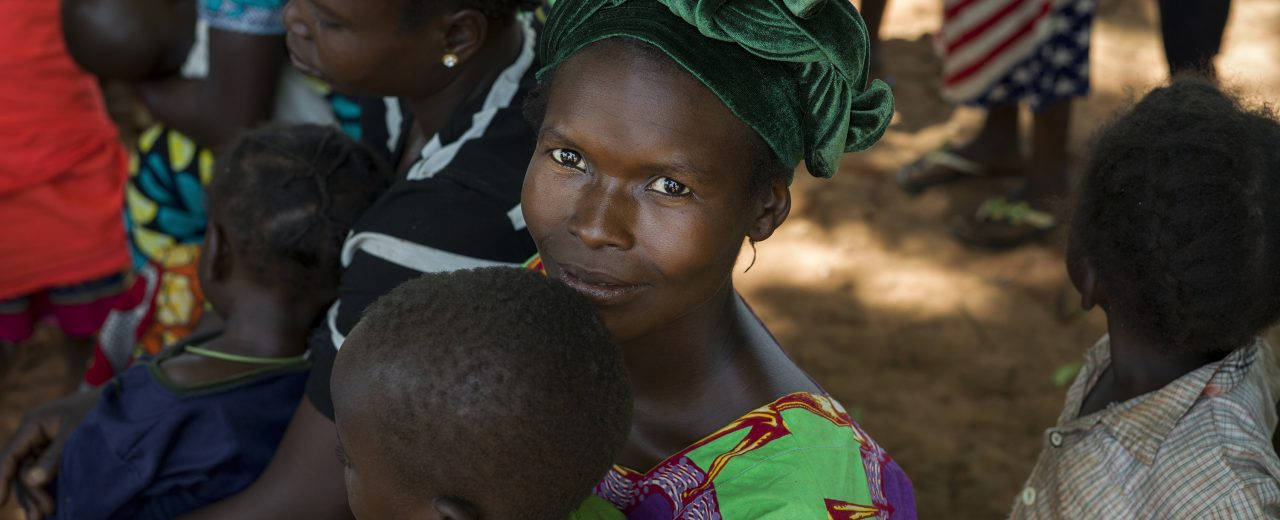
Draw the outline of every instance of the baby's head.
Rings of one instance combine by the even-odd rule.
[[[192,0],[62,0],[62,26],[67,48],[73,59],[84,69],[97,76],[110,79],[137,80],[169,76],[178,73],[194,39],[195,7]]]
[[[560,520],[580,504],[609,469],[627,438],[632,408],[630,388],[620,354],[589,303],[569,287],[535,272],[502,267],[426,275],[405,283],[372,304],[344,342],[335,362],[332,384],[340,454],[343,460],[351,510],[361,519],[476,518],[498,519],[517,518]]]
[[[271,126],[241,134],[218,159],[207,191],[208,221],[200,268],[201,286],[210,303],[224,316],[234,304],[238,293],[247,287],[272,291],[292,306],[323,309],[335,296],[341,267],[340,255],[343,242],[353,222],[370,206],[388,185],[389,176],[384,162],[376,152],[354,141],[335,128],[315,125]]]
[[[1152,335],[1172,352],[1225,353],[1248,344],[1252,337],[1280,317],[1280,172],[1280,126],[1268,111],[1247,109],[1209,83],[1187,78],[1155,90],[1100,132],[1084,177],[1069,247],[1069,271],[1087,306],[1098,302],[1107,312],[1108,318]]]

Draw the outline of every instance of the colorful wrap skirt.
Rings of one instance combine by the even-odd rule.
[[[946,0],[944,10],[944,20],[936,42],[943,59],[943,95],[952,102],[989,107],[1024,101],[1036,112],[1064,98],[1083,96],[1089,92],[1089,55],[1092,24],[1097,7],[1097,0]]]

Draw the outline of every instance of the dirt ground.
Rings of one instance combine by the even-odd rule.
[[[948,232],[950,219],[986,196],[1007,189],[1007,183],[978,181],[942,187],[913,198],[902,194],[891,181],[895,169],[948,139],[971,132],[980,119],[977,111],[949,106],[936,93],[940,70],[930,39],[941,18],[940,0],[891,0],[882,32],[887,75],[893,80],[898,112],[886,138],[870,152],[848,157],[836,179],[822,182],[799,174],[793,189],[795,203],[790,220],[771,239],[758,245],[756,265],[736,279],[740,289],[800,364],[840,400],[905,469],[915,484],[921,518],[1002,518],[1033,464],[1043,431],[1059,414],[1065,388],[1054,383],[1053,371],[1076,360],[1102,333],[1105,323],[1099,313],[1080,314],[1063,269],[1061,233],[1042,243],[996,254],[957,246]],[[1154,0],[1102,0],[1093,38],[1093,93],[1074,107],[1072,150],[1077,163],[1099,122],[1166,77]],[[1218,66],[1223,82],[1254,103],[1280,101],[1280,1],[1235,0]],[[0,436],[7,437],[25,408],[59,392],[64,365],[48,352],[57,346],[49,334],[23,349],[10,375],[0,382]],[[0,520],[18,517],[11,509],[0,509]]]

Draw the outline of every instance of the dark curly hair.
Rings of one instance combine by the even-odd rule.
[[[256,282],[298,293],[333,292],[339,279],[341,246],[352,224],[389,184],[387,165],[377,153],[328,125],[269,126],[241,134],[216,161],[216,169],[207,192],[210,222],[220,227],[235,261],[257,275]]]
[[[476,9],[491,18],[502,18],[511,16],[520,11],[531,11],[543,6],[543,0],[452,0],[429,2],[422,0],[401,0],[401,26],[407,28],[417,27],[432,14],[444,9],[458,10],[463,9]]]
[[[1268,109],[1246,109],[1236,100],[1205,81],[1187,78],[1155,90],[1099,133],[1083,181],[1073,228],[1075,248],[1093,261],[1113,300],[1118,298],[1175,350],[1222,353],[1247,345],[1253,337],[1280,317],[1280,126]]]
[[[369,466],[387,467],[401,495],[418,503],[436,498],[422,493],[429,488],[473,503],[482,518],[564,518],[583,501],[609,469],[627,439],[632,411],[631,389],[621,354],[589,302],[573,289],[536,271],[511,268],[485,268],[427,275],[405,282],[370,305],[338,354],[333,375],[337,419],[340,424],[357,424],[360,434],[342,437],[346,452],[372,452],[379,460]],[[476,503],[479,497],[490,498],[497,489],[502,499]]]
[[[785,182],[794,170],[784,165],[761,136],[753,131],[750,142],[745,143],[752,159],[752,168],[747,187],[748,193],[762,198],[777,181]],[[583,49],[599,46],[617,46],[631,52],[635,57],[649,61],[664,70],[680,74],[688,74],[670,58],[655,46],[633,38],[611,38],[592,43]],[[527,95],[522,106],[523,116],[534,131],[539,131],[545,117],[551,88],[554,84],[556,69],[547,72],[538,86]]]

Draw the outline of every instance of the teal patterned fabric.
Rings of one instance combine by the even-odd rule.
[[[286,0],[198,0],[199,16],[208,23],[211,28],[234,32],[263,35],[284,35],[282,15]]]

